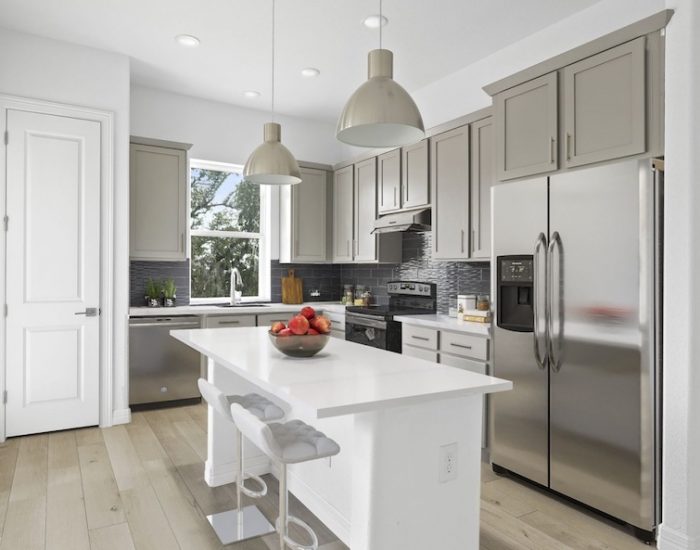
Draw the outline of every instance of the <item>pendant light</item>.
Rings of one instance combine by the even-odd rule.
[[[393,54],[390,50],[382,49],[382,0],[380,0],[379,29],[379,48],[368,52],[368,80],[355,91],[346,104],[339,119],[337,129],[337,137],[340,141],[353,145],[365,147],[386,147],[399,146],[417,142],[424,137],[425,133],[422,117],[415,103],[406,90],[393,80]]]
[[[263,185],[282,185],[297,184],[301,182],[301,176],[298,164],[291,152],[281,143],[281,126],[274,121],[275,69],[275,0],[272,0],[272,40],[271,117],[273,121],[264,124],[264,142],[254,150],[246,162],[243,172],[244,180]]]

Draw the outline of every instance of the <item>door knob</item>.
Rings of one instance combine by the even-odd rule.
[[[82,312],[76,312],[75,315],[84,315],[87,317],[94,317],[99,316],[100,312],[99,308],[93,307],[89,307],[91,308],[86,308],[86,310]]]

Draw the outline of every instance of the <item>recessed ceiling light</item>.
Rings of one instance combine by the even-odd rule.
[[[366,27],[373,29],[379,28],[381,26],[386,26],[388,23],[388,18],[382,15],[369,15],[371,16],[366,17],[363,23]]]
[[[260,92],[253,90],[246,90],[248,91],[244,91],[243,94],[245,97],[252,98],[256,98],[260,96]]]
[[[308,67],[301,70],[301,74],[305,77],[315,77],[319,75],[320,74],[320,70],[316,68],[312,67]]]
[[[187,47],[195,47],[200,44],[200,40],[196,37],[192,35],[182,34],[176,36],[175,39],[180,45]]]

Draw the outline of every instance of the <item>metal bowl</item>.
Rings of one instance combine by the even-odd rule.
[[[284,354],[293,357],[310,357],[316,354],[324,348],[330,339],[330,334],[306,335],[295,335],[279,336],[271,332],[268,332],[271,341],[275,348]]]

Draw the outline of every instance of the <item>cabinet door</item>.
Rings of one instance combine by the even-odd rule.
[[[335,172],[333,186],[333,262],[351,262],[353,258],[353,204],[354,196],[353,192],[354,172],[354,167],[350,165]]]
[[[512,179],[557,170],[558,101],[557,96],[557,73],[554,72],[514,87],[498,94],[494,97],[497,158],[497,175],[500,180]]]
[[[476,122],[471,125],[471,239],[471,259],[489,259],[491,254],[491,195],[490,191],[494,180],[494,141],[492,120],[490,117]]]
[[[354,260],[360,262],[377,262],[377,243],[376,235],[372,233],[376,216],[377,198],[377,167],[376,158],[371,158],[355,165],[354,222],[354,239],[355,243]]]
[[[149,260],[185,260],[187,251],[186,243],[188,214],[187,209],[187,153],[183,150],[137,144],[131,144],[130,149],[130,257],[134,259]]]
[[[378,201],[377,209],[379,214],[399,210],[401,206],[401,149],[396,149],[380,155],[377,159],[378,179],[378,187],[377,191]]]
[[[432,243],[434,259],[468,259],[469,255],[468,245],[469,221],[469,126],[463,126],[431,138]]]
[[[301,168],[302,183],[292,186],[292,262],[322,262],[327,260],[327,249],[326,245],[327,173],[322,170],[306,168]]]
[[[645,36],[583,60],[565,68],[563,74],[565,111],[566,167],[572,167],[642,153],[646,150],[645,127]]]
[[[430,204],[430,180],[429,182],[428,140],[424,139],[416,144],[402,148],[402,208],[408,208],[427,206]]]

